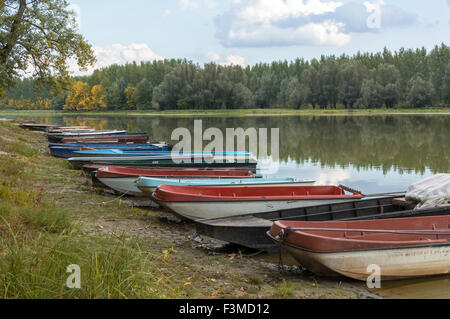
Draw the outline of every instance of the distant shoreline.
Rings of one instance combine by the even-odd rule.
[[[225,116],[230,117],[268,116],[349,116],[358,115],[362,116],[377,115],[450,115],[450,108],[427,108],[423,109],[417,108],[409,109],[400,108],[396,109],[360,109],[348,110],[344,109],[330,110],[321,110],[303,109],[299,110],[285,109],[251,109],[229,110],[178,110],[154,111],[150,110],[142,111],[124,111],[126,110],[115,111],[70,112],[49,110],[0,110],[0,116],[118,116],[143,116],[154,117],[163,116],[186,117],[198,116],[203,117]]]

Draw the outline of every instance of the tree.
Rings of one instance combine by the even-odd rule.
[[[113,83],[113,85],[106,90],[105,97],[108,108],[116,110],[123,109],[125,109],[127,105],[127,97],[125,91],[125,90],[127,86],[124,80],[122,78],[117,81]]]
[[[444,99],[448,106],[450,106],[450,61],[446,68],[445,76],[444,81]]]
[[[107,105],[106,106],[104,91],[102,85],[94,85],[91,90],[91,92],[89,110],[96,110],[105,109]]]
[[[134,94],[136,90],[136,88],[132,86],[130,86],[126,88],[125,91],[127,102],[128,108],[134,110],[132,109],[136,109],[136,103],[133,97]]]
[[[407,98],[409,104],[414,107],[420,107],[431,106],[434,92],[433,84],[429,81],[425,80],[419,75],[418,75],[409,82],[409,86]]]
[[[379,83],[372,79],[365,79],[362,84],[361,91],[361,98],[357,104],[361,104],[366,106],[369,108],[378,108],[382,106],[383,102],[383,98],[381,92],[383,88]]]
[[[320,97],[320,83],[318,74],[317,70],[313,67],[309,67],[303,71],[301,76],[302,90],[304,93],[304,103],[308,103],[312,105],[314,110],[319,101]]]
[[[339,75],[339,83],[338,87],[339,97],[342,102],[346,108],[354,108],[356,101],[361,97],[361,89],[362,83],[365,77],[366,71],[365,67],[361,63],[353,62],[349,63],[342,68]]]
[[[69,76],[68,59],[75,59],[82,70],[86,70],[88,66],[93,65],[95,58],[92,48],[81,35],[77,33],[74,13],[68,9],[69,2],[65,0],[1,0],[0,8],[0,88],[7,89],[13,87],[21,73],[29,74],[31,68],[31,76],[37,79],[37,83],[47,83],[54,89],[58,90],[68,84]]]
[[[400,73],[397,68],[393,65],[383,63],[379,65],[376,71],[375,76],[377,84],[380,85],[379,89],[379,93],[383,102],[387,108],[392,108],[399,100],[401,92],[401,78]]]
[[[275,101],[279,91],[279,84],[276,78],[274,73],[270,70],[263,73],[258,82],[258,88],[255,93],[254,98],[255,96],[255,102],[257,107],[265,108],[271,106]]]
[[[154,89],[153,94],[153,107],[159,109],[167,109],[171,108],[193,106],[193,85],[197,71],[197,67],[191,63],[178,64],[169,72],[165,76],[161,84]]]
[[[337,91],[338,83],[339,67],[334,60],[330,60],[319,66],[319,71],[320,93],[319,104],[324,110],[329,104],[334,108],[336,108],[338,97],[338,89]]]
[[[136,105],[137,109],[148,109],[152,107],[153,88],[152,84],[145,78],[140,81],[135,90],[132,97],[133,100]]]
[[[78,111],[85,110],[89,110],[90,102],[90,92],[88,84],[80,81],[76,81],[73,85],[68,96],[67,95],[66,103],[63,108],[65,110],[74,110]]]
[[[233,109],[246,108],[250,108],[254,106],[254,100],[252,92],[243,84],[242,83],[238,83],[233,86],[230,99],[229,106],[229,107]]]

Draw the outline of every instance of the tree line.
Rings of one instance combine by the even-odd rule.
[[[318,59],[307,60],[299,58],[293,61],[279,61],[244,67],[236,65],[225,66],[214,63],[208,63],[202,66],[187,60],[169,60],[115,65],[94,71],[91,76],[75,77],[70,85],[62,94],[53,97],[50,90],[42,87],[36,92],[33,79],[22,79],[15,88],[7,91],[2,103],[3,107],[11,106],[20,109],[48,109],[78,111],[101,110],[156,110],[191,109],[298,108],[328,109],[341,108],[351,109],[358,108],[450,106],[450,47],[442,43],[428,52],[425,48],[417,49],[402,49],[392,52],[385,48],[382,52],[335,56],[322,56]]]

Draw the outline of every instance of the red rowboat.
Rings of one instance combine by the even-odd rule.
[[[216,178],[254,178],[254,173],[248,170],[206,169],[184,168],[176,168],[176,169],[156,167],[152,168],[148,168],[112,166],[98,166],[97,177],[106,178],[141,177],[177,177]]]
[[[216,187],[212,188],[204,187],[161,185],[153,194],[153,198],[161,205],[169,209],[182,217],[193,220],[197,220],[211,218],[219,218],[240,215],[276,211],[282,209],[296,208],[361,199],[364,196],[360,194],[345,195],[342,187],[330,186],[289,186],[255,187],[242,186],[230,187]]]
[[[382,280],[388,280],[450,273],[450,215],[440,216],[354,221],[314,222],[280,221],[275,222],[268,234],[276,243],[291,254],[302,265],[317,274],[328,276],[344,275],[356,279],[366,281],[373,271],[373,264],[379,268]]]
[[[136,182],[139,177],[179,178],[215,179],[220,178],[238,178],[249,179],[254,177],[254,175],[251,171],[227,170],[209,170],[191,169],[187,168],[183,169],[177,169],[163,168],[155,169],[133,168],[110,166],[102,167],[97,170],[96,179],[106,186],[119,192],[134,196],[145,196],[145,194],[137,187]]]
[[[114,144],[137,143],[144,143],[148,141],[149,137],[145,134],[139,134],[137,135],[113,135],[93,137],[77,137],[63,138],[60,142],[67,144],[92,144],[99,143],[104,144],[109,143]]]

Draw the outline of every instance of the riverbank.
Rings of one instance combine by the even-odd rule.
[[[374,297],[358,283],[350,281],[329,281],[291,267],[286,271],[280,272],[275,264],[252,258],[238,250],[222,252],[209,249],[196,237],[192,224],[170,222],[165,216],[171,216],[162,211],[138,208],[129,205],[129,200],[121,199],[92,187],[82,172],[71,169],[65,160],[53,158],[49,154],[45,137],[38,133],[29,132],[0,121],[0,261],[0,298],[359,298]],[[81,289],[66,288],[67,267],[74,264],[79,265],[81,272]]]
[[[424,114],[443,114],[450,115],[450,108],[398,108],[394,109],[342,109],[324,110],[302,109],[298,110],[290,109],[248,109],[226,110],[177,110],[155,111],[148,110],[146,111],[110,111],[72,112],[45,110],[0,110],[0,116],[6,117],[33,116],[59,116],[63,115],[72,116],[76,115],[91,116],[145,116],[154,117],[159,116],[182,117],[190,117],[194,116],[203,117],[232,117],[265,116],[342,116],[359,115],[363,116],[374,115],[398,115],[407,114],[411,115]]]

